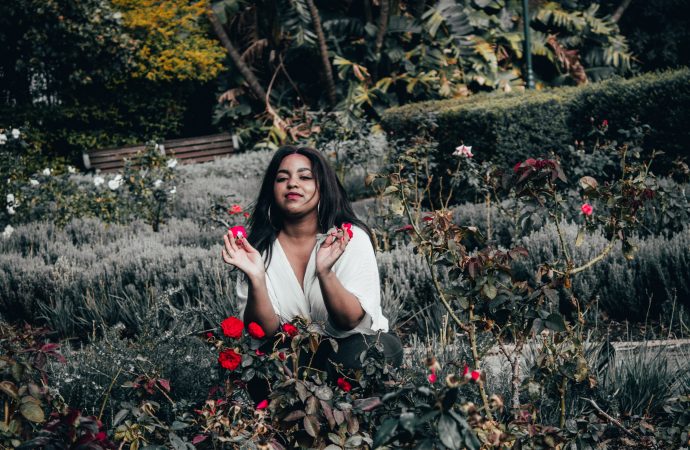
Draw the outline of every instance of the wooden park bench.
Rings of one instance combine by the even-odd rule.
[[[196,163],[208,161],[234,153],[238,150],[239,144],[237,137],[228,133],[222,133],[206,136],[168,140],[159,145],[158,149],[161,154],[178,159],[180,163]],[[118,170],[124,167],[124,160],[134,157],[137,153],[145,150],[147,145],[139,144],[131,146],[116,148],[97,149],[83,154],[83,162],[86,169],[98,169],[105,172]]]

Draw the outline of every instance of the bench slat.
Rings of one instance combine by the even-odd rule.
[[[179,161],[183,164],[191,164],[211,161],[216,159],[221,158],[228,156],[230,156],[230,154],[222,154],[220,155],[202,156],[188,159]]]
[[[222,141],[218,142],[209,144],[202,144],[187,146],[177,147],[165,146],[166,154],[182,154],[195,151],[207,149],[212,150],[210,149],[224,148],[234,152],[234,148],[231,142]]]
[[[192,159],[201,156],[211,155],[215,155],[232,154],[233,152],[226,147],[221,148],[213,149],[204,149],[191,152],[187,152],[180,155],[176,154],[172,154],[169,156],[174,156],[177,160],[183,161],[187,159]]]
[[[190,138],[181,138],[164,141],[164,146],[172,146],[192,144],[201,143],[209,143],[224,140],[228,140],[232,141],[232,136],[228,133],[219,133],[221,134],[210,135],[198,137]]]

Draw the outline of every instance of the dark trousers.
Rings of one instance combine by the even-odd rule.
[[[363,368],[362,353],[379,342],[383,348],[383,356],[386,362],[397,369],[402,364],[403,352],[401,341],[393,332],[380,332],[373,335],[356,334],[343,338],[334,338],[337,343],[337,352],[333,347],[328,339],[324,338],[321,342],[316,354],[302,355],[300,365],[325,372],[329,381],[335,383],[338,377],[342,376],[339,367],[345,373]],[[270,389],[265,379],[254,378],[247,386],[249,393],[253,400],[257,402],[267,398]]]

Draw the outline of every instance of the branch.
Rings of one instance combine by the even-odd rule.
[[[585,401],[591,404],[600,415],[604,417],[607,421],[611,423],[620,429],[625,433],[630,436],[640,441],[640,436],[630,430],[626,429],[620,422],[608,414],[600,408],[594,400],[582,397],[580,398]]]
[[[605,249],[596,257],[585,264],[576,268],[569,272],[572,275],[576,274],[587,269],[603,259],[613,248],[618,240],[614,238]]]
[[[611,17],[612,22],[617,23],[621,18],[624,13],[630,4],[631,4],[632,0],[623,0]]]
[[[253,73],[242,59],[241,55],[232,43],[219,20],[211,8],[206,10],[206,14],[213,28],[216,35],[226,50],[233,62],[247,82],[255,97],[262,99],[266,97],[266,93]]]

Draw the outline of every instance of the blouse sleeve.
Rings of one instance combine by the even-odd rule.
[[[379,330],[388,331],[388,321],[383,315],[381,305],[381,291],[379,274],[375,252],[368,235],[364,230],[358,227],[352,227],[353,235],[340,259],[334,268],[334,272],[343,286],[358,299],[365,313],[365,317],[355,329],[350,331],[370,334]]]

